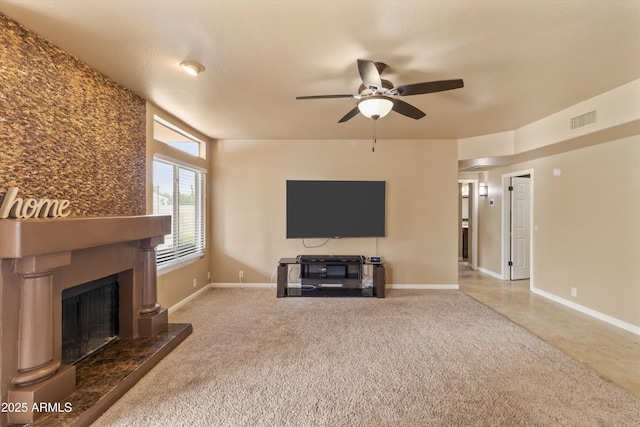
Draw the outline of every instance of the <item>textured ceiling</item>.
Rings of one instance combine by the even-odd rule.
[[[385,62],[389,67],[383,77],[398,85],[435,80],[463,78],[466,87],[450,91],[401,98],[428,114],[418,121],[393,113],[377,122],[377,138],[409,139],[460,138],[512,130],[640,77],[640,1],[190,1],[59,1],[0,0],[0,11],[214,139],[369,139],[373,122],[360,115],[343,124],[336,122],[357,103],[351,99],[296,100],[299,95],[356,93],[360,82],[356,62],[358,58]],[[198,60],[207,70],[195,79],[178,68],[181,60]]]

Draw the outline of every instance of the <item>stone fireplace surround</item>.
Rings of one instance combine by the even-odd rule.
[[[0,219],[0,327],[1,362],[0,383],[2,402],[22,409],[1,413],[0,425],[33,423],[43,413],[32,411],[33,404],[50,403],[49,408],[65,408],[54,404],[62,401],[76,390],[76,366],[61,365],[62,335],[62,312],[61,295],[63,290],[109,275],[118,274],[119,290],[119,338],[127,340],[145,339],[156,336],[168,328],[168,312],[157,303],[156,274],[156,247],[170,231],[171,216],[146,215],[142,216],[88,217],[74,217],[58,219]],[[189,324],[179,341],[192,331]],[[94,420],[100,413],[92,415]],[[133,385],[129,378],[128,387]]]

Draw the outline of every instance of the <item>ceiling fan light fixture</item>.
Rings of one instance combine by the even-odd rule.
[[[360,100],[357,105],[359,110],[365,117],[378,119],[384,117],[392,110],[394,103],[392,99],[388,97],[379,95],[375,95],[373,96],[368,96]]]
[[[199,63],[195,61],[185,61],[180,63],[180,67],[188,73],[193,76],[196,76],[205,70],[205,67]]]

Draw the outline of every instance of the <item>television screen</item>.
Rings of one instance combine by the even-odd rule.
[[[287,224],[287,238],[331,238],[354,237],[385,237],[385,181],[304,181],[288,180],[286,184]]]

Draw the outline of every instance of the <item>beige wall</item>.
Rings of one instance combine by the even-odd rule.
[[[207,248],[203,257],[181,265],[180,268],[159,270],[157,279],[158,301],[163,307],[169,308],[180,302],[208,284],[210,243],[211,239],[207,237]],[[208,178],[209,160],[190,155],[161,142],[153,140],[153,117],[156,115],[188,132],[192,135],[208,143],[206,152],[209,152],[209,139],[185,123],[158,108],[151,103],[147,103],[147,149],[146,153],[147,175],[146,179],[149,184],[146,189],[146,213],[153,213],[152,203],[153,199],[152,195],[153,171],[152,163],[154,154],[159,154],[170,157],[177,161],[206,170]],[[206,226],[207,230],[211,230],[210,216],[208,208]],[[208,181],[208,193],[211,187]],[[194,278],[197,282],[194,288]]]
[[[31,198],[70,199],[71,216],[125,215],[139,215],[144,213],[145,171],[144,157],[145,143],[145,102],[141,98],[0,13],[0,181],[0,203],[9,187],[19,187],[19,197]]]
[[[640,325],[640,190],[640,136],[633,136],[543,158],[484,173],[491,190],[489,197],[480,199],[479,247],[480,251],[479,266],[499,274],[501,270],[501,244],[500,239],[502,203],[501,191],[502,175],[524,170],[533,170],[533,178],[532,285],[540,290],[636,326]],[[571,287],[577,287],[577,297],[571,297]],[[552,172],[555,167],[561,170],[560,176],[554,176]],[[489,199],[494,199],[495,206],[489,207]]]
[[[534,220],[539,229],[534,238],[535,287],[571,300],[570,286],[578,287],[578,295],[573,301],[640,327],[640,224],[640,137],[636,136],[551,157],[537,162]],[[560,168],[562,172],[559,177],[553,177],[552,168]]]
[[[501,232],[502,204],[501,179],[500,174],[494,172],[491,174],[484,172],[479,174],[479,182],[486,183],[488,187],[488,197],[478,197],[478,252],[477,256],[478,262],[478,267],[500,275],[501,269]],[[493,199],[494,205],[489,204]]]
[[[244,282],[264,283],[274,281],[273,274],[280,257],[294,257],[299,254],[353,254],[369,256],[379,254],[387,264],[387,282],[395,284],[457,284],[457,220],[458,216],[457,153],[456,141],[444,140],[417,141],[409,140],[390,140],[378,141],[375,153],[371,151],[371,141],[335,140],[294,141],[289,140],[216,141],[212,145],[212,167],[211,171],[213,228],[211,262],[213,283],[239,283],[238,270],[244,270]],[[328,180],[384,180],[387,184],[387,237],[377,239],[372,238],[331,240],[324,246],[313,249],[305,248],[300,239],[286,239],[285,182],[289,179]],[[322,239],[310,239],[308,245],[320,244]]]
[[[528,125],[522,127],[514,131],[514,153],[520,153],[533,150],[553,144],[629,123],[640,119],[640,78],[574,105]],[[573,130],[569,128],[568,123],[571,118],[590,112],[595,110],[597,118],[595,123]]]
[[[514,154],[514,131],[504,132],[460,139],[458,141],[458,159],[462,160],[498,156],[505,156]]]

